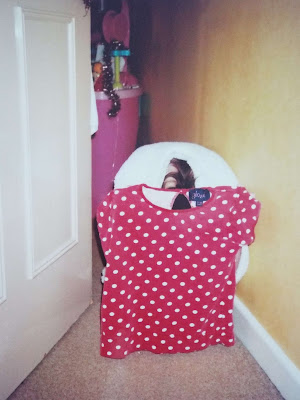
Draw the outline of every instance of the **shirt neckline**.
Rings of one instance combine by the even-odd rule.
[[[171,192],[179,194],[181,193],[183,194],[195,188],[185,189],[168,189],[158,188],[152,187],[146,184],[140,184],[138,190],[140,197],[153,208],[156,209],[166,212],[171,213],[169,212],[181,214],[182,213],[192,213],[196,211],[201,211],[207,208],[208,204],[209,204],[214,200],[215,196],[214,189],[210,187],[201,187],[201,189],[206,189],[210,191],[211,197],[201,206],[192,207],[187,209],[176,210],[164,208],[157,205],[153,203],[147,198],[143,192],[143,188],[151,189],[157,191],[170,193]]]

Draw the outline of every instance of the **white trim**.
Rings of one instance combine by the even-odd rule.
[[[280,347],[257,320],[249,310],[238,297],[235,297],[234,318],[235,334],[242,342],[286,400],[300,400],[300,371],[292,361],[287,356]]]
[[[2,200],[2,196],[1,183],[0,186],[0,305],[6,301],[7,300],[6,289],[5,267],[4,256],[4,246],[3,239],[4,241],[3,228],[3,219]]]
[[[69,87],[69,135],[71,154],[70,176],[71,186],[71,208],[72,238],[74,242],[78,243],[78,218],[79,220],[78,211],[78,178],[77,161],[78,157],[77,146],[77,127],[76,90],[77,92],[76,83],[76,54],[75,31],[75,18],[72,18],[68,24],[68,55]]]
[[[32,202],[32,193],[31,170],[30,157],[31,159],[30,148],[29,121],[28,97],[27,74],[27,63],[25,37],[25,10],[20,6],[16,6],[14,10],[15,22],[15,33],[17,53],[18,69],[19,81],[21,84],[19,90],[19,95],[21,107],[20,108],[21,134],[24,159],[24,165],[23,169],[24,175],[24,191],[25,221],[25,229],[26,257],[25,261],[26,265],[27,274],[31,276],[31,271],[34,260],[32,214],[32,210],[31,206]]]

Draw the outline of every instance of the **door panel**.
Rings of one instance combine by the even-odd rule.
[[[23,117],[22,132],[24,147],[25,165],[26,202],[28,247],[30,251],[28,263],[28,271],[29,277],[33,277],[50,265],[78,242],[76,206],[77,202],[76,179],[76,129],[75,118],[76,114],[75,91],[76,86],[75,71],[75,19],[67,16],[52,14],[48,12],[38,12],[18,7],[15,10],[15,24],[18,28],[17,38],[19,79],[21,83],[20,90],[23,101]],[[45,94],[41,103],[41,93]]]
[[[42,359],[88,306],[91,298],[91,199],[89,110],[90,92],[90,35],[89,16],[85,16],[83,0],[25,0],[0,3],[0,43],[3,50],[0,76],[1,92],[7,94],[0,101],[0,335],[0,399],[5,399],[21,382]]]

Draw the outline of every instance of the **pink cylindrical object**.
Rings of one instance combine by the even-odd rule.
[[[117,92],[121,100],[121,109],[116,117],[109,118],[107,113],[111,107],[111,101],[109,101],[103,92],[95,92],[96,97],[99,125],[98,131],[92,136],[92,217],[95,217],[98,204],[103,200],[105,196],[113,187],[113,181],[116,174],[121,166],[135,149],[136,145],[139,119],[139,97],[142,93],[141,89],[125,89]]]

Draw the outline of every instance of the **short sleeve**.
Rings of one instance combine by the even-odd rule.
[[[231,238],[234,242],[239,244],[240,246],[253,244],[255,237],[254,229],[257,223],[259,216],[261,206],[260,202],[256,199],[254,195],[250,193],[243,187],[238,187],[233,196],[233,204],[234,204],[231,208]]]
[[[112,218],[111,213],[112,207],[111,202],[112,196],[111,191],[105,198],[98,206],[96,214],[97,226],[103,250],[106,255],[109,250],[109,243],[111,235],[112,227]]]

